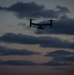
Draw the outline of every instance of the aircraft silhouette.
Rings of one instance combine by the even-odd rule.
[[[37,29],[43,29],[43,31],[45,27],[50,26],[51,29],[52,27],[52,22],[53,20],[52,19],[47,21],[50,21],[49,25],[47,22],[47,24],[43,24],[35,23],[31,22],[34,20],[32,19],[30,19],[30,27],[35,26],[37,26]]]

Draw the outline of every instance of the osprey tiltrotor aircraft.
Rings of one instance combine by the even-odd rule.
[[[33,19],[30,19],[30,27],[35,26],[38,28],[36,29],[43,29],[43,31],[45,27],[50,26],[51,29],[52,27],[52,22],[53,20],[52,19],[47,21],[49,21],[49,23],[45,24],[33,23],[33,21],[32,23]]]

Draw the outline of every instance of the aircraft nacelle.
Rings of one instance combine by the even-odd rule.
[[[32,19],[30,19],[30,28],[32,25]]]

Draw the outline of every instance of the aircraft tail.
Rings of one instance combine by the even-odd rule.
[[[50,21],[50,26],[52,29],[52,22],[53,20],[52,19],[48,21]]]

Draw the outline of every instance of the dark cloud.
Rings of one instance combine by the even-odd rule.
[[[31,61],[25,60],[10,60],[4,61],[0,60],[0,65],[9,65],[22,66],[39,66],[37,65],[42,66],[63,66],[70,65],[72,64],[64,63],[56,62],[50,61],[45,63],[41,63],[40,65],[40,63],[36,63]]]
[[[51,57],[49,56],[53,57],[52,61],[57,62],[74,62],[74,52],[71,52],[63,50],[57,50],[59,51],[55,51],[47,53],[45,56],[48,56]]]
[[[0,5],[0,10],[2,10],[3,9]]]
[[[71,62],[74,62],[74,53],[73,54],[68,52],[64,52],[63,50],[62,52],[64,52],[64,53],[60,53],[61,51],[58,52],[58,51],[50,52],[51,53],[46,55],[46,56],[52,56],[54,58],[50,61],[45,63],[43,63],[43,65],[51,65],[51,66],[66,66],[66,65],[72,65],[72,63]],[[72,54],[71,56],[70,54]],[[52,54],[52,53],[54,53]],[[58,54],[59,53],[59,54]]]
[[[35,65],[35,66],[40,64],[36,63],[35,63],[31,61],[25,60],[12,60],[4,61],[0,60],[0,65],[10,65],[23,66],[31,66]]]
[[[0,42],[5,42],[14,43],[27,44],[33,45],[38,44],[41,46],[39,47],[46,47],[59,48],[67,48],[74,49],[74,42],[71,42],[66,40],[62,40],[58,38],[50,37],[39,37],[27,35],[19,34],[9,33],[8,33],[4,34],[4,35],[0,37]]]
[[[39,34],[61,34],[70,35],[74,35],[74,19],[69,18],[67,15],[62,15],[64,16],[60,16],[62,17],[58,20],[54,22],[53,20],[53,24],[51,30],[48,26],[48,28],[45,28],[45,32],[43,31],[44,32],[37,31],[34,33]],[[45,23],[44,21],[43,23]]]
[[[57,7],[55,8],[57,8],[59,13],[70,13],[70,10],[68,8],[57,5]]]
[[[50,9],[46,9],[44,5],[39,5],[34,2],[26,3],[20,2],[18,2],[14,4],[9,7],[0,7],[0,10],[4,10],[14,12],[15,14],[18,18],[24,18],[25,17],[30,18],[34,18],[32,17],[37,18],[41,17],[48,18],[56,18],[60,16],[61,14],[65,14],[69,12],[69,9],[65,7],[59,6],[56,7],[56,9],[59,8],[57,9],[59,10]]]
[[[43,63],[40,65],[43,65],[47,66],[45,65],[50,66],[61,66],[72,65],[68,63],[57,62],[55,61],[48,61],[50,62]]]
[[[52,60],[55,61],[59,61],[62,62],[60,61],[65,62],[74,62],[74,56],[59,56],[61,57],[57,57]]]
[[[2,46],[0,46],[0,55],[21,55],[28,56],[36,54],[40,54],[37,52],[35,52],[24,49],[15,49]]]
[[[0,60],[0,65],[11,65],[24,66],[34,66],[32,65],[37,66],[35,65],[44,66],[67,66],[67,65],[71,66],[73,64],[70,62],[74,62],[74,52],[73,54],[67,51],[61,50],[59,51],[55,51],[54,50],[53,55],[50,51],[51,55],[49,55],[53,57],[51,61],[46,62],[42,63],[38,63],[30,61],[24,60],[8,60],[6,61]],[[13,53],[12,50],[11,52]],[[3,51],[3,50],[2,49],[2,51]],[[0,53],[1,53],[1,52],[0,51]],[[60,52],[61,52],[61,53],[60,54]],[[11,54],[11,53],[10,52],[10,54]]]
[[[63,50],[55,50],[57,51],[49,52],[44,56],[46,56],[57,57],[65,55],[74,55],[74,52],[67,51]]]

